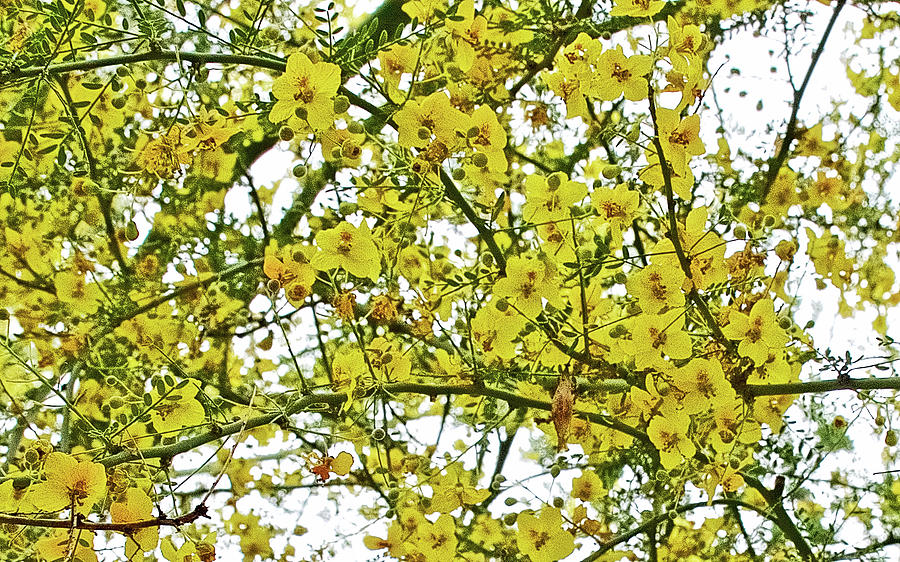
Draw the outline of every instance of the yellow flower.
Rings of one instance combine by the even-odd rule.
[[[499,123],[495,111],[488,105],[482,105],[471,115],[472,127],[478,131],[476,135],[469,140],[473,147],[487,156],[487,167],[489,171],[501,173],[506,172],[508,165],[504,150],[507,140],[505,131]]]
[[[743,401],[733,395],[730,401],[718,400],[713,409],[713,418],[715,425],[709,440],[715,450],[721,453],[733,451],[737,442],[745,445],[757,443],[762,437],[759,423],[749,417],[748,409]]]
[[[577,37],[558,54],[555,61],[563,76],[590,82],[591,78],[594,73],[594,67],[597,63],[603,49],[601,40],[592,38],[586,33],[580,32]]]
[[[103,465],[89,461],[79,461],[66,453],[54,452],[48,455],[43,467],[46,481],[34,485],[29,495],[38,510],[54,512],[71,507],[76,515],[87,515],[95,504],[103,500],[106,494],[106,473]]]
[[[698,74],[697,70],[703,50],[707,43],[706,39],[697,25],[689,24],[682,26],[671,15],[667,22],[669,37],[669,58],[675,68],[680,71],[692,74]]]
[[[521,512],[517,518],[518,531],[517,536],[517,544],[521,553],[528,555],[532,562],[550,562],[560,560],[566,557],[574,551],[574,536],[562,528],[563,522],[559,509],[547,506],[542,508],[538,517],[529,512]]]
[[[686,200],[690,200],[692,196],[692,192],[695,182],[693,174],[689,166],[676,169],[667,152],[665,162],[668,169],[673,192],[681,198]],[[638,176],[641,180],[659,190],[664,186],[664,180],[658,156],[655,151],[647,150],[645,153],[648,165],[639,172]]]
[[[733,401],[735,397],[735,391],[726,378],[720,363],[717,361],[700,358],[694,358],[687,364],[674,372],[672,383],[683,395],[682,404],[684,412],[691,415],[703,412],[716,404]]]
[[[819,170],[816,181],[809,185],[805,191],[808,199],[803,202],[803,206],[809,209],[817,209],[821,204],[826,204],[834,210],[845,210],[850,204],[849,197],[849,193],[843,180],[837,176],[827,176],[825,172]]]
[[[150,141],[145,144],[138,157],[138,165],[143,169],[163,179],[169,179],[174,177],[175,173],[180,171],[182,165],[190,164],[192,160],[191,153],[195,147],[191,144],[185,142],[182,136],[180,127],[175,125],[164,135]]]
[[[690,281],[695,288],[702,290],[714,283],[726,282],[727,278],[727,268],[724,260],[725,244],[715,231],[707,230],[706,226],[708,211],[706,207],[699,207],[691,210],[687,217],[683,228],[679,225],[678,232],[685,257],[688,262],[691,273]],[[653,248],[653,263],[669,263],[674,267],[681,267],[670,239],[666,237]]]
[[[648,94],[648,84],[645,76],[651,72],[652,60],[648,55],[634,55],[628,58],[624,55],[621,44],[614,49],[603,52],[597,62],[598,69],[591,82],[590,91],[591,96],[608,101],[613,101],[623,94],[627,100],[636,101],[645,99]]]
[[[110,506],[110,512],[113,522],[120,523],[128,523],[153,519],[153,502],[147,494],[139,488],[131,487],[126,490],[124,496]],[[159,538],[159,528],[154,526],[137,529],[132,533],[127,535],[126,544],[126,555],[127,559],[134,559],[137,552],[149,552],[156,548]]]
[[[455,534],[456,528],[455,518],[447,514],[442,514],[433,524],[425,520],[418,525],[415,546],[424,556],[424,560],[437,562],[454,559],[458,541]]]
[[[383,538],[371,535],[367,535],[364,539],[364,543],[367,548],[373,550],[388,549],[388,554],[398,559],[407,554],[408,540],[408,534],[397,520],[393,520],[388,528],[387,537]]]
[[[684,304],[685,300],[682,288],[685,278],[684,274],[676,264],[667,263],[666,265],[656,264],[651,264],[635,272],[627,279],[626,286],[629,294],[637,298],[642,311],[648,314],[657,314],[664,308],[681,308]]]
[[[268,278],[278,281],[280,287],[285,288],[285,296],[292,305],[300,307],[307,296],[311,294],[312,286],[316,279],[316,272],[310,264],[309,256],[314,252],[314,248],[297,244],[284,247],[280,253],[274,243],[266,248],[263,270]],[[283,256],[280,260],[277,255]]]
[[[327,270],[340,267],[356,277],[377,280],[381,272],[381,254],[374,242],[368,226],[364,221],[358,228],[345,221],[335,228],[319,232],[316,236],[315,240],[321,251],[314,256],[311,263],[314,268],[321,270]]]
[[[596,471],[590,470],[582,471],[582,476],[573,479],[572,486],[572,496],[586,502],[590,502],[606,496],[608,493]]]
[[[696,448],[687,435],[690,419],[686,414],[672,412],[665,416],[655,416],[649,423],[647,434],[651,441],[657,448],[660,454],[660,462],[665,469],[671,469],[683,463],[686,458],[691,458],[696,452]]]
[[[334,98],[340,85],[340,67],[334,64],[324,62],[312,63],[306,55],[301,53],[294,53],[288,59],[285,73],[274,80],[272,92],[277,101],[269,114],[269,120],[274,123],[279,123],[296,114],[297,110],[301,110],[305,115],[305,119],[314,130],[328,129],[334,122]]]
[[[613,8],[610,13],[611,16],[649,17],[654,15],[661,11],[665,4],[665,2],[658,0],[615,0]]]
[[[90,315],[96,313],[100,305],[100,301],[103,297],[103,293],[96,283],[87,283],[84,275],[78,273],[73,270],[59,272],[55,277],[54,282],[59,300],[70,305],[74,312]]]
[[[160,395],[155,389],[151,393],[154,406],[150,413],[151,422],[155,430],[160,433],[166,433],[178,431],[185,428],[202,424],[205,420],[205,411],[201,403],[193,397],[198,393],[198,388],[193,382],[173,390],[160,399]]]
[[[470,0],[461,0],[456,11],[457,21],[446,19],[445,24],[450,31],[451,42],[458,67],[464,72],[468,72],[472,68],[475,57],[475,48],[479,46],[488,32],[487,20],[483,15],[474,15],[474,2]]]
[[[72,533],[65,529],[54,529],[47,537],[37,540],[34,544],[34,550],[39,559],[54,562],[60,560],[79,560],[83,562],[97,562],[98,558],[93,548],[93,540],[94,536],[92,532],[81,530],[76,530]]]
[[[559,287],[555,280],[555,271],[550,271],[547,264],[535,258],[514,256],[507,261],[506,276],[495,283],[494,295],[498,297],[508,297],[520,312],[530,318],[535,318],[542,312],[542,298],[556,301],[559,297]]]
[[[778,350],[785,346],[790,340],[788,336],[778,325],[774,310],[774,302],[767,298],[756,302],[748,315],[737,312],[729,313],[729,324],[721,329],[723,333],[728,338],[741,340],[737,350],[741,356],[751,358],[755,365],[761,365],[766,362],[770,350]]]
[[[516,345],[513,341],[524,327],[527,321],[511,307],[507,305],[501,312],[493,302],[479,310],[471,322],[472,337],[483,354],[485,363],[489,364],[497,360],[504,361],[511,360],[515,356]]]
[[[659,132],[659,138],[663,147],[663,155],[665,159],[671,161],[673,169],[680,172],[685,168],[691,156],[702,155],[706,150],[702,141],[699,137],[700,123],[700,116],[696,114],[687,117],[681,120],[678,112],[665,108],[657,108],[657,125]]]
[[[640,199],[637,191],[629,190],[625,184],[619,184],[614,189],[608,188],[596,188],[591,195],[592,206],[597,212],[600,221],[609,225],[617,240],[623,230],[630,228],[639,208]]]
[[[398,89],[404,74],[411,74],[415,71],[418,59],[419,49],[411,45],[393,44],[390,48],[380,51],[378,57],[381,67],[380,75],[384,81],[384,86],[390,99],[395,103],[401,103],[406,95]]]
[[[452,151],[460,145],[461,141],[470,126],[470,118],[465,114],[451,105],[449,96],[443,91],[437,91],[425,98],[420,104],[414,100],[410,100],[393,116],[398,128],[398,139],[401,145],[408,148],[422,148],[430,144],[435,140],[441,143],[447,150]],[[462,136],[456,133],[460,132]]]
[[[462,506],[478,504],[490,496],[490,489],[480,489],[466,483],[469,481],[469,475],[463,471],[461,465],[457,463],[447,468],[446,473],[432,477],[430,484],[433,490],[433,497],[429,512],[449,513]]]
[[[551,74],[543,73],[543,79],[546,84],[555,94],[563,99],[566,105],[567,111],[566,118],[569,119],[580,117],[586,121],[588,120],[588,108],[585,96],[590,92],[590,81],[586,78],[583,80],[573,77],[567,77],[561,72],[556,72]]]
[[[401,350],[396,348],[393,343],[382,337],[376,337],[366,347],[366,356],[372,369],[379,378],[379,382],[396,382],[408,379],[411,371],[411,361]]]
[[[684,322],[684,310],[674,309],[666,313],[655,315],[642,314],[631,320],[631,329],[636,367],[642,369],[659,364],[662,353],[672,359],[685,359],[691,356],[692,349],[690,336],[683,330]]]
[[[195,145],[197,150],[204,152],[214,150],[218,148],[241,130],[240,127],[232,123],[230,125],[225,117],[215,111],[210,111],[200,114],[185,136],[192,140]]]
[[[556,172],[547,177],[535,174],[527,176],[525,180],[525,189],[526,201],[523,207],[523,219],[529,222],[536,223],[565,219],[569,217],[569,207],[580,202],[587,195],[587,187],[582,183],[569,180],[566,174],[562,172]]]

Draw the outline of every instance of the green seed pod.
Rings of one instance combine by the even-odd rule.
[[[426,127],[422,126],[424,127],[420,127],[417,131],[417,137],[421,140],[426,140],[430,139],[431,135],[431,131]]]
[[[331,156],[333,160],[338,160],[342,158],[342,148],[337,146],[333,148],[331,152]]]
[[[743,240],[747,238],[747,232],[746,228],[742,225],[737,225],[734,229],[734,234],[735,238]]]
[[[307,169],[306,165],[302,164],[298,164],[293,168],[292,173],[295,177],[299,178],[303,178],[307,173]]]
[[[351,215],[358,210],[358,205],[353,202],[347,202],[345,201],[340,204],[339,208],[339,212],[342,216],[346,216]]]
[[[111,100],[111,105],[116,109],[121,109],[126,105],[126,101],[127,101],[125,97],[116,97]]]
[[[295,134],[292,128],[287,126],[282,126],[279,131],[279,138],[284,141],[289,141],[294,138]]]
[[[511,497],[507,497],[504,501],[505,505],[508,506],[512,506],[516,504],[518,500],[515,498]]]
[[[453,170],[451,177],[456,181],[461,181],[466,177],[466,173],[464,169],[462,168],[458,168]]]
[[[108,403],[110,408],[114,410],[122,408],[124,405],[124,400],[119,396],[114,396],[110,398]]]
[[[349,122],[347,129],[349,133],[356,135],[365,133],[365,129],[364,125],[360,122],[355,121],[350,123]]]
[[[399,498],[400,494],[400,490],[397,488],[390,488],[387,493],[387,496],[390,501],[395,501]]]
[[[467,138],[473,138],[477,137],[480,133],[480,129],[476,126],[472,126],[467,130],[466,134]]]
[[[561,497],[554,497],[552,503],[552,504],[555,508],[560,509],[564,506],[564,499]]]
[[[516,523],[517,517],[518,514],[514,513],[509,513],[504,515],[503,519],[504,523],[508,526],[512,526]]]
[[[488,165],[488,159],[486,155],[482,153],[478,152],[478,153],[474,154],[472,158],[472,162],[475,167],[482,168]]]
[[[376,441],[382,441],[386,437],[386,433],[384,429],[380,428],[375,428],[371,434],[371,438]]]
[[[898,438],[896,432],[893,430],[888,430],[885,434],[884,441],[886,445],[892,447],[898,444]]]
[[[561,468],[557,465],[555,465],[550,468],[550,472],[551,476],[555,479],[556,478],[560,475],[561,471]]]

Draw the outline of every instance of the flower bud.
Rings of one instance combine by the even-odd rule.
[[[349,109],[350,105],[349,99],[345,96],[341,95],[334,99],[333,109],[336,114],[341,114],[345,112]]]
[[[602,174],[604,178],[608,179],[612,179],[617,177],[622,171],[622,167],[618,165],[606,165],[602,170]]]

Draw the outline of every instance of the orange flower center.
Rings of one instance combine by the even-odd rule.
[[[310,103],[313,99],[315,95],[315,91],[310,85],[308,76],[295,77],[295,86],[297,87],[297,91],[294,95],[295,101],[301,101],[305,103]]]
[[[628,81],[632,76],[631,72],[617,63],[614,63],[614,67],[611,76],[619,81],[620,83]]]
[[[336,249],[338,253],[345,255],[349,253],[352,247],[353,240],[352,233],[344,231],[340,233],[340,240],[338,244]]]

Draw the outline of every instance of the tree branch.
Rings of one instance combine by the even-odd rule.
[[[839,15],[847,0],[838,0],[831,18],[812,57],[811,61],[803,81],[799,89],[794,90],[792,108],[787,127],[780,147],[775,157],[770,161],[766,176],[766,182],[759,199],[760,203],[764,202],[774,182],[790,151],[790,145],[794,139],[796,132],[797,118],[801,101],[811,78],[813,72],[820,58],[830,34]]]

